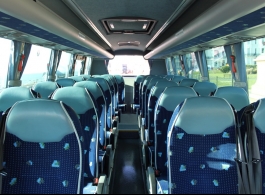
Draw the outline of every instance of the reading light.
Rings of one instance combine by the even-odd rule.
[[[146,29],[147,25],[148,24],[144,24],[143,27],[143,29]]]
[[[111,23],[110,22],[110,26],[113,30],[114,29],[114,25]]]

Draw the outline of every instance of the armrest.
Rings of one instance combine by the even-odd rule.
[[[156,194],[156,182],[154,170],[152,167],[148,167],[146,172],[147,178],[147,186],[149,194]]]
[[[100,194],[109,194],[108,184],[107,183],[107,179],[106,175],[101,175],[99,178],[98,186],[97,187],[97,192],[95,193]]]

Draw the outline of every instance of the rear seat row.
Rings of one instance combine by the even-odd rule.
[[[124,98],[124,82],[121,76],[104,75],[92,77],[88,76],[86,81],[71,78],[59,79],[55,82],[50,81],[38,83],[30,89],[23,87],[14,87],[3,90],[0,94],[0,100],[1,122],[2,131],[6,131],[4,146],[4,150],[2,175],[7,175],[3,178],[2,193],[108,193],[108,187],[112,170],[114,157],[117,134],[115,121],[113,121],[118,105]],[[68,151],[65,157],[63,151]],[[117,87],[115,87],[116,83],[117,76]],[[114,84],[111,87],[112,80]]]
[[[139,109],[139,121],[141,137],[143,144],[143,158],[145,163],[147,182],[149,193],[221,193],[260,193],[265,192],[262,180],[261,171],[261,162],[263,158],[263,129],[265,125],[261,118],[265,113],[262,102],[265,100],[261,100],[253,104],[249,103],[248,96],[244,89],[236,87],[223,87],[217,88],[214,83],[206,82],[199,82],[192,79],[173,77],[169,79],[159,76],[139,76],[135,81],[136,88],[134,94],[135,108]],[[179,85],[183,80],[188,84],[187,86]],[[258,131],[257,141],[254,140],[256,131]],[[256,124],[257,126],[249,130],[252,124]]]

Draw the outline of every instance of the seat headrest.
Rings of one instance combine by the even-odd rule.
[[[257,128],[263,133],[265,133],[265,122],[264,118],[265,114],[265,98],[258,100],[258,105],[255,111],[253,116],[254,124],[256,127]]]
[[[75,127],[71,119],[67,113],[62,102],[50,100],[40,99],[35,99],[33,100],[26,100],[17,102],[10,110],[7,116],[6,121],[6,131],[16,136],[24,141],[33,142],[57,142],[61,140],[65,136],[74,132],[75,132]]]
[[[170,111],[174,111],[177,105],[184,101],[186,98],[193,97],[197,97],[197,93],[192,88],[183,86],[170,86],[165,89],[161,95],[158,102],[159,106],[161,106],[165,108],[166,110]]]
[[[92,77],[86,80],[89,81],[98,82],[100,86],[101,86],[104,91],[109,90],[109,87],[107,81],[103,78],[95,77],[97,78]]]
[[[199,81],[196,79],[192,79],[184,78],[186,79],[182,79],[179,84],[179,86],[185,86],[192,87],[196,81],[197,82]]]
[[[217,88],[216,93],[215,91],[214,96],[226,99],[235,109],[239,111],[240,110],[244,107],[248,105],[249,105],[249,100],[247,92],[242,88],[238,87],[231,86],[227,86],[225,87],[221,87]]]
[[[216,84],[209,82],[197,82],[193,85],[193,89],[201,96],[208,96],[212,93],[215,92],[215,91],[217,88]]]
[[[68,77],[70,78],[74,80],[76,81],[74,82],[77,82],[84,81],[84,77],[82,76],[70,76],[72,77]]]
[[[167,87],[174,86],[178,86],[178,84],[177,83],[165,80],[166,81],[158,81],[156,85],[155,86],[155,87],[152,92],[153,93],[152,95],[157,97],[158,98],[165,89]]]
[[[183,129],[186,133],[191,134],[197,134],[201,135],[212,134],[217,134],[223,132],[227,128],[235,125],[235,118],[233,110],[230,104],[223,98],[202,96],[200,97],[195,97],[187,98],[180,107],[175,109],[179,111],[174,120],[174,125]]]
[[[5,88],[0,94],[0,111],[4,111],[12,106],[18,101],[26,100],[35,98],[33,94],[32,93],[29,88],[23,87],[11,87],[9,88]]]
[[[61,101],[72,108],[78,114],[83,114],[87,111],[92,108],[94,108],[94,103],[86,89],[81,87],[68,87],[64,88],[58,88],[53,94],[51,98],[52,99],[56,100]]]
[[[35,85],[31,88],[35,91],[39,93],[40,93],[42,99],[43,98],[48,98],[49,95],[55,91],[58,87],[57,83],[52,81],[43,81],[45,82],[40,82],[35,84]]]
[[[89,81],[81,81],[76,83],[75,82],[74,87],[80,87],[85,88],[97,99],[99,97],[103,96],[103,92],[102,92],[98,83],[97,82]]]
[[[74,79],[70,78],[59,78],[61,79],[57,79],[56,81],[58,84],[59,85],[62,87],[73,86],[76,81]]]

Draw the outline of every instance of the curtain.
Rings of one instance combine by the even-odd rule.
[[[21,86],[21,80],[20,80],[26,66],[30,52],[31,48],[31,44],[21,42],[14,40],[13,40],[11,44],[11,51],[9,60],[8,71],[8,85],[6,85],[10,87],[17,86]]]
[[[209,79],[209,75],[207,66],[206,55],[204,50],[202,51],[195,52],[195,57],[198,64],[199,69],[202,76],[202,80],[204,81],[208,81]]]
[[[56,70],[58,66],[58,58],[59,50],[51,50],[50,61],[49,59],[48,68],[48,73],[47,77],[48,75],[47,80],[50,81],[55,81],[56,77],[55,72],[56,74]]]

